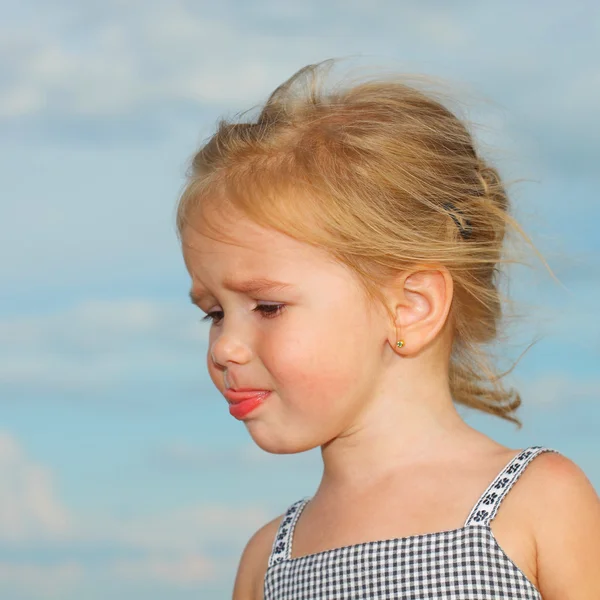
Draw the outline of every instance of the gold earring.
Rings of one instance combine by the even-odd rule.
[[[402,340],[398,340],[396,344],[398,348],[402,348],[404,345],[404,341]]]

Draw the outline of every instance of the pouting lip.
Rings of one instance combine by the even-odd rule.
[[[253,397],[260,395],[267,395],[271,391],[265,389],[243,388],[233,389],[235,388],[227,388],[223,393],[223,394],[231,405],[233,403],[238,403]]]

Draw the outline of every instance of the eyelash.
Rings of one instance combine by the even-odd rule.
[[[255,312],[257,311],[262,313],[263,318],[273,318],[277,316],[282,312],[285,307],[284,304],[267,305],[263,304],[259,304],[252,310]],[[217,319],[214,315],[224,312],[222,311],[214,311],[209,313],[201,319],[201,322],[212,320],[212,324],[217,324],[223,317],[221,319]]]

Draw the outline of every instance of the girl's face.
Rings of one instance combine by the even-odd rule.
[[[272,390],[263,403],[245,417],[244,422],[257,445],[271,453],[294,453],[320,446],[350,429],[375,393],[389,332],[382,312],[373,310],[363,296],[357,279],[347,268],[334,261],[325,252],[275,231],[262,228],[245,218],[223,220],[223,231],[236,242],[219,241],[203,235],[201,224],[196,230],[188,226],[182,233],[184,261],[191,278],[191,294],[197,304],[211,319],[207,364],[211,380],[222,394],[227,387]],[[288,287],[255,291],[243,290],[244,285],[260,279],[285,283]],[[223,399],[223,410],[228,411],[228,403]]]

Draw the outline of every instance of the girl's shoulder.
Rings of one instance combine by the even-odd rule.
[[[582,468],[571,459],[558,451],[541,452],[524,472],[522,487],[527,487],[527,493],[532,509],[532,516],[541,520],[553,511],[571,510],[581,503],[591,503],[589,508],[594,508],[599,498],[591,482]],[[571,503],[575,503],[573,507],[569,509]],[[544,523],[545,528],[549,525]]]
[[[519,510],[525,511],[535,538],[538,586],[544,599],[551,600],[561,597],[600,598],[600,499],[594,487],[582,469],[572,460],[561,453],[546,452],[537,456],[523,475],[519,493]]]
[[[263,600],[263,590],[264,580],[273,543],[281,521],[285,513],[271,520],[258,529],[247,542],[240,559],[234,585],[233,600]]]

